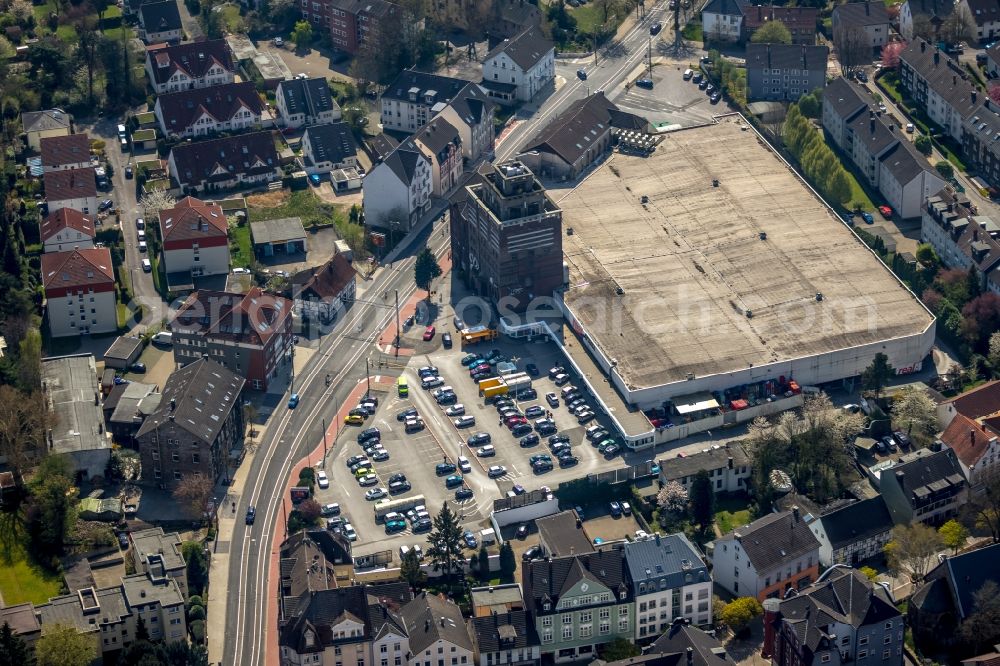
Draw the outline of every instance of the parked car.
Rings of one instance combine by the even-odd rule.
[[[321,489],[325,489],[329,488],[329,480],[327,475],[325,471],[319,470],[316,474],[316,478],[317,484]]]
[[[131,372],[141,374],[146,372],[147,368],[145,364],[140,361],[136,361],[138,362],[133,363],[130,367]]]
[[[527,524],[523,524],[519,525],[516,531],[516,537],[522,540],[527,538],[529,532],[529,528]]]
[[[110,199],[102,200],[98,206],[98,211],[101,212],[111,209],[113,206],[113,201]]]
[[[409,408],[396,413],[396,420],[400,422],[405,422],[406,420],[414,418],[418,416],[418,412],[416,408]]]
[[[327,517],[340,515],[341,511],[341,506],[337,503],[329,503],[322,506],[321,511],[321,515]]]
[[[893,435],[895,439],[898,443],[901,448],[905,449],[909,449],[912,443],[911,439],[908,434],[901,431],[894,431]]]
[[[612,501],[610,504],[610,514],[614,517],[618,517],[622,515],[622,511],[621,506],[618,501]]]
[[[456,471],[456,466],[450,462],[444,462],[436,464],[435,471],[437,476],[443,476],[451,474]]]
[[[882,205],[878,207],[878,209],[881,215],[886,219],[891,219],[893,213],[892,208],[886,205]]]
[[[487,432],[477,432],[467,438],[467,443],[469,447],[474,447],[490,443],[491,441],[491,435]]]
[[[471,464],[468,458],[464,456],[458,456],[458,466],[461,472],[465,474],[471,473],[472,469]]]
[[[516,437],[520,437],[526,435],[533,431],[530,425],[526,423],[520,423],[511,428],[511,433]]]
[[[388,494],[385,488],[378,487],[369,489],[365,494],[365,500],[372,501],[380,499],[384,497]]]
[[[358,444],[361,444],[370,440],[380,440],[380,430],[376,427],[371,427],[361,432],[357,437]]]
[[[152,271],[151,263],[148,258],[142,258],[142,268],[144,272],[149,273]]]
[[[455,491],[455,500],[462,500],[469,499],[473,497],[473,491],[469,488],[467,486],[463,486]]]
[[[457,474],[453,474],[446,477],[445,482],[446,488],[451,489],[463,485],[464,481],[462,476]]]
[[[475,417],[471,415],[464,415],[454,420],[454,424],[456,428],[465,428],[474,426],[476,422]]]
[[[565,373],[565,369],[561,366],[555,366],[548,371],[548,375],[550,379],[555,379],[557,376]]]
[[[372,486],[376,485],[378,482],[378,477],[374,474],[369,474],[362,477],[358,480],[359,485],[363,487]]]
[[[477,449],[476,453],[477,457],[493,457],[496,453],[495,448],[492,444],[487,444]]]
[[[535,446],[540,442],[539,437],[536,433],[532,433],[525,436],[520,439],[519,444],[521,448],[527,448]]]
[[[862,219],[868,224],[874,224],[874,218],[871,213],[865,211],[861,213]]]
[[[529,562],[542,556],[542,550],[540,546],[536,545],[526,550],[522,554],[522,561]]]
[[[559,408],[559,399],[556,393],[550,392],[545,395],[545,398],[550,407],[555,408]]]
[[[436,330],[434,326],[428,326],[425,330],[423,337],[423,341],[430,341],[434,336]]]
[[[389,482],[388,490],[390,494],[397,494],[409,491],[412,487],[410,483],[406,480]]]
[[[570,455],[558,457],[559,465],[563,468],[572,466],[578,464],[579,461],[577,457]]]
[[[542,416],[545,414],[545,410],[539,405],[534,405],[529,407],[528,407],[524,414],[528,419],[534,419]]]
[[[495,465],[489,467],[487,471],[490,478],[497,478],[505,475],[507,471],[504,465]]]
[[[442,336],[442,343],[445,349],[451,349],[453,345],[452,337],[450,333],[444,333]]]
[[[652,79],[645,78],[641,78],[636,81],[635,86],[641,88],[653,90],[654,84]]]
[[[455,404],[449,407],[445,410],[445,414],[450,417],[460,416],[465,414],[465,409],[464,405],[459,403],[460,404]]]
[[[463,539],[465,547],[469,549],[474,549],[478,548],[478,543],[476,538],[473,532],[466,530],[463,534]]]

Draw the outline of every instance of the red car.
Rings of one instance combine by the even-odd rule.
[[[892,208],[884,205],[883,206],[879,206],[878,210],[884,218],[889,219],[892,217]]]
[[[423,341],[430,341],[434,337],[435,333],[435,326],[430,326],[426,328],[426,329],[423,335]]]

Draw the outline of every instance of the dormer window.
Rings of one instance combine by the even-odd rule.
[[[550,611],[551,609],[551,603],[547,601],[543,604],[543,610],[546,611]]]

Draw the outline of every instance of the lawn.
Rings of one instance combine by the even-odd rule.
[[[715,521],[721,533],[725,534],[750,522],[750,512],[744,499],[727,499],[718,499],[716,506]]]
[[[253,256],[249,225],[243,225],[245,226],[232,228],[230,232],[231,239],[235,242],[235,248],[231,246],[231,262],[234,267],[249,267],[254,257]]]
[[[242,20],[239,7],[231,4],[225,4],[220,9],[222,24],[228,32],[235,33],[242,31]]]
[[[689,41],[704,42],[703,27],[701,21],[693,21],[684,26],[682,32],[682,36]]]
[[[333,222],[335,217],[344,215],[342,208],[322,202],[309,188],[291,192],[287,199],[275,206],[269,206],[255,205],[249,202],[249,218],[251,222],[292,217],[300,217],[304,226],[308,228],[313,222],[320,224]]]
[[[60,594],[63,580],[59,574],[46,570],[31,560],[22,540],[27,538],[25,534],[15,534],[23,529],[11,515],[7,514],[3,518],[2,537],[3,542],[0,546],[0,593],[6,606],[27,602],[41,604]]]

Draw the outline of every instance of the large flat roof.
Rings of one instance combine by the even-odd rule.
[[[606,356],[617,361],[617,371],[630,389],[663,385],[694,376],[713,375],[918,334],[931,325],[932,317],[852,232],[819,200],[752,130],[742,130],[743,118],[729,115],[716,124],[669,133],[649,158],[615,153],[557,202],[563,211],[563,249],[571,277],[563,300]]]

